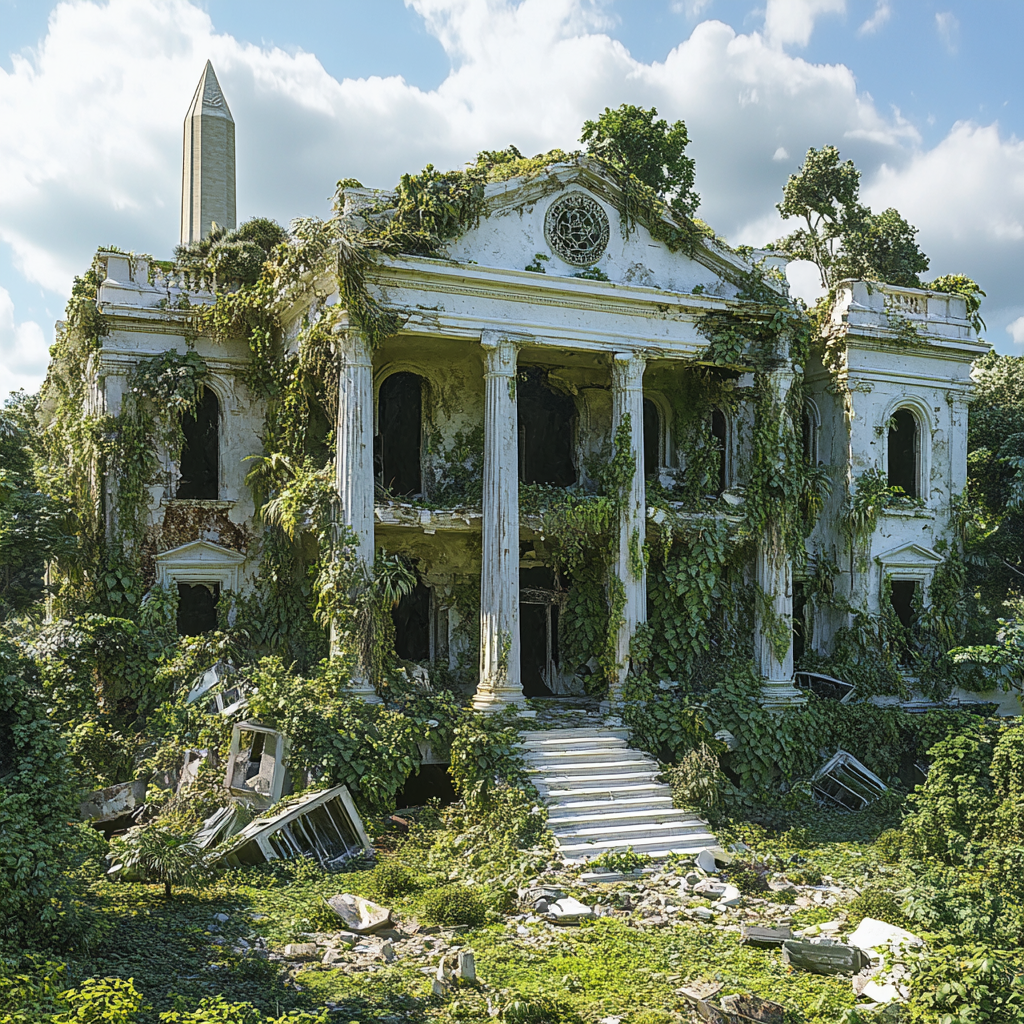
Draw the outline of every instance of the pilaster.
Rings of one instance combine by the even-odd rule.
[[[520,679],[518,454],[516,383],[518,349],[522,339],[496,331],[482,331],[481,342],[485,359],[485,391],[480,632],[480,678],[473,705],[477,710],[495,711],[524,700]]]

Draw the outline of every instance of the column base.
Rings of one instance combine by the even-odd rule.
[[[349,692],[354,696],[370,704],[382,703],[382,700],[368,680],[354,677],[352,681],[352,685]]]
[[[513,706],[526,708],[526,699],[521,690],[507,689],[486,690],[478,689],[473,698],[471,705],[474,710],[485,713],[490,713],[502,711]]]
[[[791,679],[783,680],[763,680],[760,702],[761,706],[770,710],[783,710],[804,705],[807,701],[806,694],[795,688]]]

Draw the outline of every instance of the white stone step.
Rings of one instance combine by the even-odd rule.
[[[524,755],[525,763],[537,769],[548,764],[553,768],[563,764],[569,764],[575,761],[605,762],[610,761],[621,761],[634,753],[624,744],[621,746],[589,746],[584,750],[552,751],[545,751],[539,754],[532,754],[528,752]]]
[[[632,849],[638,853],[645,853],[654,858],[662,858],[674,853],[694,853],[708,846],[713,846],[717,844],[715,837],[708,832],[692,834],[680,839],[672,837],[651,837],[635,839],[623,838],[605,841],[585,842],[559,842],[558,847],[562,856],[568,859],[591,859],[607,851]]]
[[[560,789],[552,787],[548,790],[549,806],[565,806],[574,805],[580,802],[615,802],[625,800],[663,798],[671,804],[672,800],[670,790],[665,784],[654,781],[628,782],[620,784],[591,785]]]
[[[628,739],[628,730],[620,728],[587,727],[573,727],[562,729],[528,731],[520,733],[520,740],[526,745],[555,743],[575,739],[601,739],[613,737]]]
[[[552,832],[560,844],[571,842],[608,842],[620,839],[631,840],[663,839],[666,844],[677,840],[686,841],[694,834],[704,835],[707,831],[707,825],[699,820],[664,823],[620,823],[606,827],[553,828]]]
[[[610,766],[625,772],[640,770],[659,772],[658,765],[647,759],[637,757],[627,750],[621,759],[599,760],[570,760],[559,762],[555,765],[531,765],[526,769],[530,774],[545,773],[555,771],[561,774],[581,775],[591,773],[608,773]]]
[[[676,822],[688,817],[688,812],[672,807],[670,801],[666,806],[656,807],[632,805],[610,810],[606,804],[599,809],[567,812],[562,809],[549,808],[548,823],[552,829],[561,829],[591,825],[599,826],[603,824],[610,826],[623,821],[638,823],[642,821],[657,823]]]

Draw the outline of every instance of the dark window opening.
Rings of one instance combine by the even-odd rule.
[[[190,585],[180,582],[177,586],[178,592],[177,631],[180,636],[195,636],[217,629],[217,613],[216,608],[220,593],[219,583]]]
[[[890,600],[891,606],[902,626],[906,629],[911,629],[917,619],[916,601],[918,582],[909,580],[893,580],[889,583],[891,587]]]
[[[918,424],[913,414],[908,409],[899,409],[892,418],[888,433],[888,482],[891,487],[900,487],[909,497],[918,497]]]
[[[719,458],[717,489],[716,493],[720,494],[726,489],[727,427],[725,415],[718,409],[714,409],[711,416],[711,435],[715,440]]]
[[[177,499],[214,500],[219,499],[219,403],[212,389],[205,388],[194,412],[186,412],[182,417],[181,427],[184,440],[180,460],[180,473],[176,495]]]
[[[805,463],[811,466],[816,465],[816,452],[815,421],[813,415],[806,407],[802,414],[802,450]]]
[[[793,655],[794,661],[797,665],[805,654],[806,646],[806,602],[805,587],[803,581],[795,581],[793,585],[793,618],[792,622],[793,634]]]
[[[421,765],[418,772],[408,777],[403,787],[395,796],[395,805],[397,809],[420,807],[426,804],[429,800],[436,799],[443,805],[450,805],[458,800],[447,766],[438,764]]]
[[[521,372],[517,381],[519,472],[521,482],[529,484],[536,483],[558,486],[569,486],[575,483],[577,478],[573,455],[575,431],[576,407],[571,398],[551,388],[546,381],[546,373],[532,366]]]
[[[422,582],[418,582],[414,589],[402,598],[392,610],[392,616],[395,628],[395,650],[400,658],[408,661],[422,662],[430,659],[430,590]]]
[[[661,461],[660,445],[661,437],[661,421],[659,411],[655,403],[646,397],[643,401],[643,435],[644,475],[646,479],[653,479],[657,477]]]
[[[395,496],[408,496],[422,493],[421,462],[422,400],[422,378],[413,373],[401,372],[390,375],[381,385],[378,397],[378,431],[375,448],[375,470],[378,483]]]

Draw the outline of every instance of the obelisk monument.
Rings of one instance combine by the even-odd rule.
[[[207,62],[184,122],[181,234],[181,245],[187,245],[208,235],[214,223],[229,230],[236,227],[235,172],[235,125],[211,63]]]

